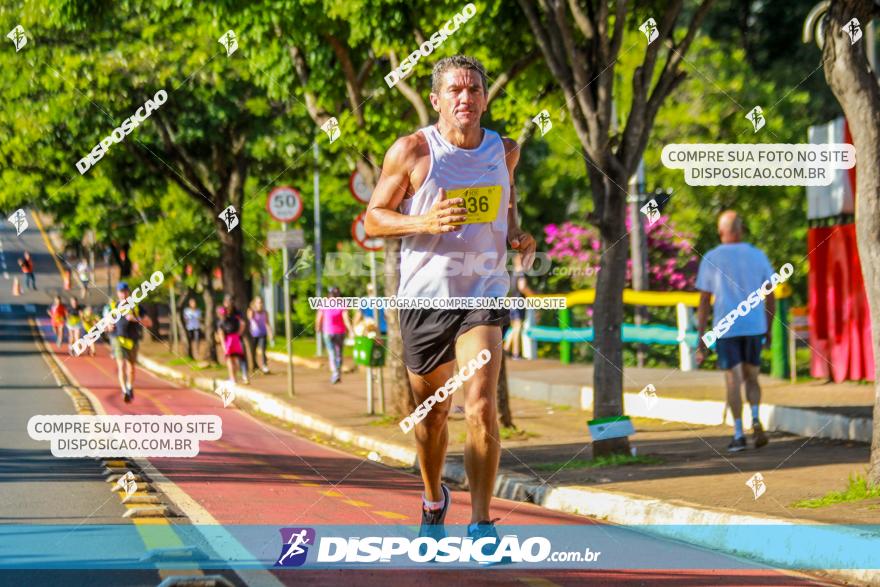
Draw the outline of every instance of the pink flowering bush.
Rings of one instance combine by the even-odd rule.
[[[563,292],[578,289],[595,287],[602,251],[602,245],[597,228],[573,222],[566,222],[560,225],[550,224],[544,227],[545,243],[550,246],[547,254],[554,264],[548,284],[554,292]],[[677,231],[667,216],[663,216],[651,226],[646,226],[646,244],[648,252],[649,280],[648,289],[656,291],[694,290],[698,259],[692,248],[693,235]],[[632,261],[627,260],[627,287],[631,287],[632,271]],[[630,248],[628,235],[614,246]],[[630,229],[630,219],[627,215],[626,223],[627,233]]]

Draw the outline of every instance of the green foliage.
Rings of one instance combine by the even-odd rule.
[[[869,486],[866,478],[858,474],[850,475],[847,487],[844,491],[833,491],[820,498],[799,501],[794,503],[792,507],[807,508],[818,508],[825,507],[841,503],[845,503],[880,498],[880,485],[874,486]]]

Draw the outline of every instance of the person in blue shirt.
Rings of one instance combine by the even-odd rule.
[[[741,389],[743,382],[752,413],[752,425],[755,449],[767,445],[768,441],[759,419],[759,408],[761,393],[758,378],[760,371],[760,356],[762,348],[770,346],[770,330],[776,305],[771,288],[767,288],[774,271],[765,253],[751,244],[742,242],[743,222],[735,211],[729,210],[719,215],[718,228],[721,244],[708,252],[701,261],[695,287],[702,292],[698,312],[698,333],[700,340],[697,356],[698,363],[702,363],[708,353],[707,340],[715,340],[718,366],[725,374],[728,404],[735,422],[735,435],[728,447],[729,453],[747,449],[742,420],[742,398]],[[712,298],[714,296],[713,321],[707,333],[707,323]],[[761,290],[766,297],[756,295]]]

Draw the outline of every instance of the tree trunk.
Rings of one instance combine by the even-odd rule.
[[[202,276],[204,286],[202,294],[205,308],[204,325],[205,342],[207,350],[207,357],[213,363],[218,363],[217,345],[215,339],[215,304],[213,294],[213,290],[211,286],[212,278],[210,270]]]
[[[233,303],[238,311],[244,313],[248,303],[248,298],[244,276],[243,233],[239,226],[228,233],[226,227],[219,219],[218,234],[221,243],[220,256],[223,288],[223,292],[232,296]]]
[[[623,353],[621,336],[623,319],[623,305],[622,294],[625,284],[628,251],[625,226],[626,194],[610,181],[604,182],[606,196],[603,217],[599,223],[603,248],[594,304],[594,419],[623,415]],[[592,440],[593,458],[614,453],[630,454],[628,437],[619,438]],[[612,180],[621,186],[626,185],[627,180],[611,175]]]
[[[386,365],[389,374],[390,402],[394,414],[401,417],[410,414],[415,408],[415,402],[413,397],[406,367],[402,360],[403,352],[403,343],[400,333],[398,310],[394,309],[386,309],[385,314],[387,325],[387,342]],[[401,244],[401,239],[386,239],[384,264],[386,296],[396,295],[400,281],[399,263]]]
[[[509,390],[506,367],[506,359],[502,350],[501,357],[501,362],[497,392],[497,398],[498,414],[500,422],[503,427],[510,428],[514,427],[510,408],[509,395]]]
[[[867,32],[859,43],[851,44],[849,36],[840,29],[855,16],[864,28],[871,19],[871,7],[869,2],[854,0],[839,0],[831,4],[825,29],[824,64],[826,78],[846,117],[857,153],[856,226],[858,249],[872,322],[873,355],[875,366],[880,358],[880,256],[880,86],[875,72],[869,67],[866,56],[866,43],[870,42]],[[875,396],[871,456],[868,480],[871,485],[880,485],[880,377],[875,376]]]

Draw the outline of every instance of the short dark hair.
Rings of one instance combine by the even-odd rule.
[[[485,69],[481,63],[476,58],[464,55],[454,55],[454,56],[442,58],[434,66],[432,73],[432,92],[436,94],[439,93],[443,75],[446,71],[453,69],[466,69],[476,71],[480,76],[484,93],[488,94]]]

